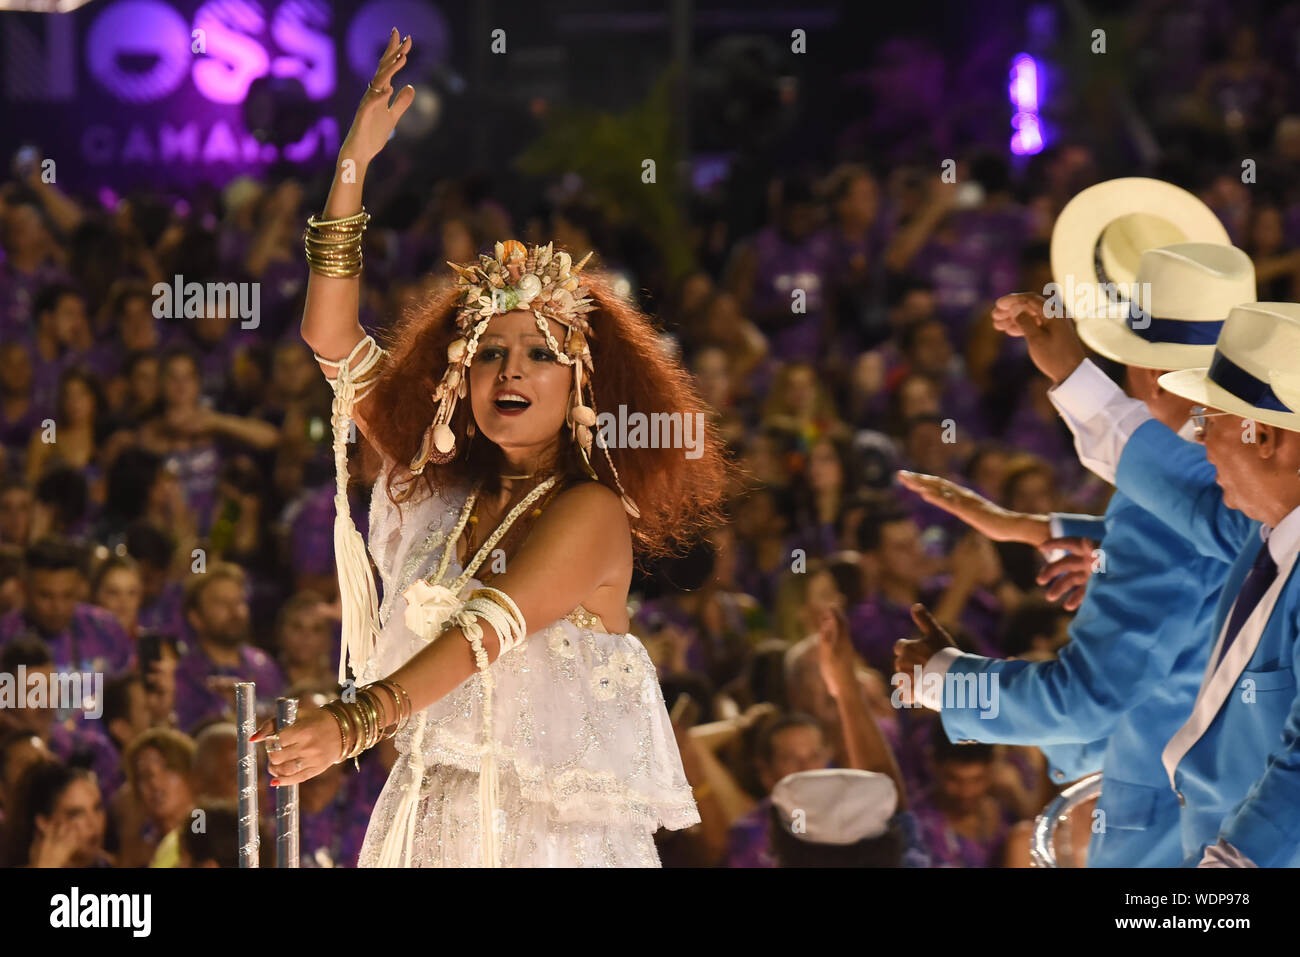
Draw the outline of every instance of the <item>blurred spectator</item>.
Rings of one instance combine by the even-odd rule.
[[[738,251],[730,267],[730,291],[737,295],[743,312],[747,313],[770,338],[774,354],[795,359],[810,360],[821,354],[830,340],[831,323],[829,277],[835,263],[829,235],[819,230],[821,212],[808,177],[796,175],[782,178],[775,192],[770,223]]]
[[[279,664],[288,683],[295,684],[303,682],[332,683],[337,675],[337,663],[330,660],[335,650],[332,631],[325,604],[319,594],[304,590],[292,596],[282,606],[276,618],[274,646]]]
[[[926,849],[937,867],[1001,867],[1007,832],[1015,820],[998,802],[992,794],[994,757],[993,746],[985,744],[952,744],[940,725],[936,724],[933,746],[934,779],[931,791],[921,796],[915,812]]]
[[[86,687],[87,677],[82,675],[82,701],[72,702],[61,699],[63,686],[75,691],[77,686],[59,680],[61,669],[56,668],[46,648],[35,639],[19,638],[5,646],[0,655],[0,673],[11,675],[16,689],[19,684],[19,674],[26,674],[27,682],[22,691],[27,697],[24,707],[0,712],[0,729],[18,729],[36,735],[51,754],[71,765],[94,771],[106,798],[122,784],[123,776],[119,756],[110,737],[103,713],[97,720],[93,716],[104,704],[93,697],[96,687]]]
[[[75,867],[110,867],[113,863],[103,850],[106,821],[99,788],[92,772],[55,761],[38,760],[27,768],[17,785],[12,821],[7,823],[8,839],[5,866],[52,868]]]
[[[236,802],[229,800],[204,800],[195,810],[195,814],[203,816],[204,828],[185,826],[178,829],[177,857],[175,866],[185,868],[221,868],[234,869],[239,867],[239,814]],[[274,847],[274,837],[264,825],[259,825],[259,839],[261,848]]]
[[[127,667],[132,657],[131,641],[119,622],[109,612],[80,600],[88,589],[83,572],[81,554],[69,541],[53,538],[45,538],[33,543],[25,553],[23,608],[12,611],[0,618],[0,648],[24,634],[35,637],[48,647],[57,668],[67,671],[114,673]]]
[[[184,618],[183,608],[184,590],[180,582],[172,577],[173,558],[178,549],[175,540],[159,526],[145,520],[135,522],[127,529],[125,543],[127,554],[137,562],[142,584],[141,604],[138,619],[140,628],[153,630],[173,639],[189,635],[189,627]]]
[[[178,663],[176,674],[176,705],[180,728],[191,729],[203,718],[233,710],[233,688],[238,681],[255,681],[259,699],[274,699],[282,692],[284,681],[278,666],[266,653],[250,644],[249,611],[246,595],[247,579],[241,568],[227,563],[213,563],[206,572],[192,575],[185,586],[184,613],[196,639]]]
[[[774,867],[778,864],[772,855],[770,841],[771,791],[781,779],[793,773],[824,768],[832,758],[820,725],[814,717],[792,712],[775,718],[760,730],[755,753],[756,769],[764,794],[752,810],[732,825],[726,856],[727,867]]]
[[[122,842],[122,866],[177,866],[179,829],[188,829],[194,803],[194,786],[192,768],[195,743],[190,737],[172,729],[152,728],[142,733],[129,743],[123,759],[134,800],[134,812],[125,814],[118,820]]]

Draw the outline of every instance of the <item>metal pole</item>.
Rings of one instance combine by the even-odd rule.
[[[300,866],[299,793],[298,784],[276,788],[276,868],[296,868]],[[298,703],[297,699],[281,697],[276,701],[276,730],[281,731],[296,720]]]
[[[256,730],[256,701],[255,684],[251,682],[236,683],[236,709],[238,732],[238,782],[238,862],[240,868],[259,868],[259,846],[256,747],[250,739]]]

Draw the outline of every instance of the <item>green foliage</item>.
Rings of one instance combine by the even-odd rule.
[[[620,114],[584,109],[555,109],[540,136],[523,151],[515,163],[522,173],[541,178],[556,178],[572,172],[580,176],[586,187],[586,198],[598,204],[615,227],[634,223],[651,237],[663,257],[670,281],[689,273],[694,264],[682,204],[685,184],[681,181],[673,125],[673,75],[671,71],[658,79],[643,102]],[[642,182],[643,163],[647,158],[655,161],[655,183]]]

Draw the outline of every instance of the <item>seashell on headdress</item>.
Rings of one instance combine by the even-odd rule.
[[[432,397],[438,408],[409,467],[413,474],[420,474],[427,463],[444,464],[456,456],[457,438],[449,425],[458,400],[468,395],[468,373],[479,343],[491,317],[517,310],[532,311],[539,329],[559,362],[574,369],[573,395],[566,418],[590,478],[599,479],[589,460],[597,416],[590,384],[594,371],[588,339],[594,337],[585,315],[597,308],[579,277],[592,255],[591,251],[575,264],[568,252],[553,250],[553,242],[528,250],[522,242],[513,239],[495,243],[494,256],[480,255],[478,264],[447,263],[457,274],[456,284],[463,297],[455,319],[461,335],[447,346],[448,367]],[[611,467],[626,510],[633,518],[639,517],[639,510],[623,489],[603,437],[599,442]],[[546,320],[553,320],[565,328],[563,344],[557,342]],[[591,397],[591,405],[584,402],[584,388]]]

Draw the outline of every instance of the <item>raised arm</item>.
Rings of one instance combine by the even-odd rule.
[[[361,212],[364,179],[370,163],[382,148],[400,118],[414,98],[414,88],[408,85],[389,103],[392,77],[404,65],[411,46],[410,37],[400,41],[395,28],[369,87],[363,97],[351,128],[340,149],[337,166],[322,218],[328,220],[342,219]],[[301,336],[317,356],[335,362],[348,356],[366,334],[359,322],[360,276],[338,277],[323,275],[313,269],[308,280]],[[321,368],[331,380],[337,375],[337,366],[321,362]],[[364,420],[355,414],[358,427],[365,431]]]

